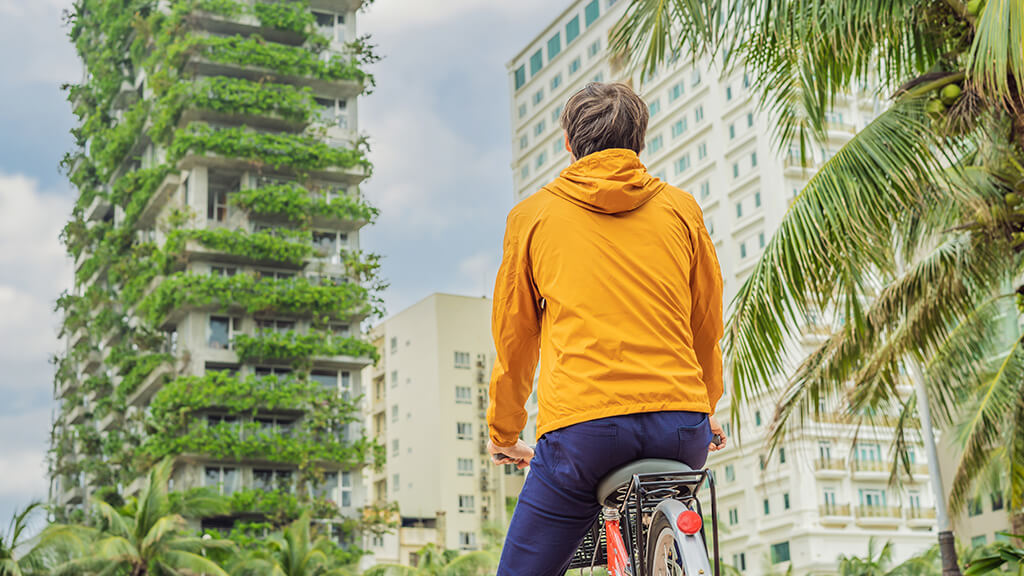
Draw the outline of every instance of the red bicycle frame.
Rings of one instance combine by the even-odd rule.
[[[632,576],[633,572],[630,562],[630,556],[625,545],[621,532],[618,511],[612,508],[604,509],[606,543],[607,569],[609,576]]]

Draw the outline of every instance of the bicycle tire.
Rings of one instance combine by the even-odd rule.
[[[647,546],[646,572],[647,576],[685,576],[685,571],[680,562],[673,559],[678,558],[679,552],[676,543],[675,531],[668,518],[665,514],[657,513],[651,525],[648,534],[650,535]],[[665,546],[666,540],[672,544],[670,549]],[[670,553],[672,558],[668,558]]]

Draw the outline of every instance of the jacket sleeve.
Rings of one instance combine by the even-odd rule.
[[[496,358],[490,382],[490,401],[487,413],[490,438],[498,447],[515,445],[527,419],[525,405],[532,390],[533,379],[539,355],[540,323],[539,302],[540,298],[533,281],[528,244],[522,238],[528,232],[523,229],[522,221],[513,210],[508,217],[503,247],[503,257],[495,284],[492,317],[492,330],[496,351]]]
[[[691,268],[690,284],[692,299],[691,323],[695,353],[702,369],[704,383],[706,387],[710,405],[710,413],[714,413],[718,402],[723,393],[723,360],[719,342],[723,334],[723,281],[719,263],[714,245],[701,218],[697,240],[694,244],[694,256]]]

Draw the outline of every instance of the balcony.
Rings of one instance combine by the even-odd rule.
[[[102,194],[97,194],[87,208],[85,212],[85,219],[91,221],[103,221],[109,216],[110,212],[113,207],[109,200]]]
[[[78,381],[74,378],[68,378],[58,383],[56,393],[57,391],[57,398],[65,398],[67,395],[78,387]]]
[[[88,336],[88,332],[85,326],[81,326],[76,330],[72,333],[68,341],[68,349],[74,349],[81,343],[86,340]]]
[[[344,14],[344,13],[358,10],[363,5],[363,0],[310,0],[310,9],[315,10],[339,13]]]
[[[170,364],[163,364],[155,368],[138,387],[135,391],[130,394],[127,399],[128,405],[133,406],[144,407],[162,386],[166,378],[174,374],[175,370]]]
[[[246,13],[235,16],[227,16],[215,13],[198,10],[189,15],[189,21],[207,31],[215,34],[229,36],[236,34],[246,36],[257,33],[267,40],[278,43],[294,45],[301,45],[305,40],[305,35],[293,31],[267,27],[263,27],[258,18],[251,14]],[[254,0],[243,0],[239,3],[250,6],[254,4]]]
[[[858,506],[856,509],[857,523],[864,526],[890,526],[899,525],[903,519],[900,507],[876,506]]]
[[[916,507],[912,507],[907,510],[907,517],[908,525],[913,528],[929,528],[935,526],[936,520],[936,511],[932,508],[927,509]]]
[[[351,80],[324,80],[307,76],[285,75],[271,69],[252,65],[243,65],[235,63],[214,61],[200,55],[194,55],[184,68],[191,74],[203,76],[226,76],[247,79],[256,82],[269,82],[295,85],[302,88],[309,87],[318,97],[344,99],[354,98],[363,91],[362,83]]]
[[[84,423],[88,410],[85,405],[79,404],[66,413],[65,422],[70,425],[74,425]]]
[[[95,370],[101,366],[103,359],[103,355],[99,350],[94,348],[89,351],[82,360],[82,365],[81,369],[83,374],[91,374]]]
[[[845,476],[848,470],[846,461],[843,459],[834,459],[830,458],[824,459],[819,458],[815,462],[815,469],[817,478],[840,478]]]
[[[73,486],[61,492],[59,500],[61,506],[68,506],[82,503],[84,499],[84,489],[79,486]]]
[[[880,480],[888,478],[890,473],[890,464],[887,462],[866,460],[854,459],[853,464],[854,476],[861,479],[876,479]]]
[[[819,515],[822,524],[828,526],[844,526],[850,523],[853,518],[851,512],[851,508],[849,504],[826,504],[819,507]]]
[[[108,432],[113,430],[120,424],[121,414],[117,412],[112,411],[99,421],[99,430],[102,432]]]
[[[167,176],[147,202],[146,205],[140,213],[137,220],[138,227],[143,229],[151,227],[155,222],[157,216],[162,208],[167,202],[172,194],[177,191],[181,182],[179,174],[175,173]]]
[[[808,158],[806,165],[802,163],[798,154],[787,154],[783,161],[784,173],[787,176],[806,176],[817,170],[819,166],[813,158]]]

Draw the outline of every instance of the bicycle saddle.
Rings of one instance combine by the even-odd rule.
[[[664,474],[668,476],[675,473],[694,471],[687,465],[677,461],[665,459],[642,459],[624,465],[611,471],[599,481],[596,491],[597,500],[600,506],[618,507],[621,503],[635,474]]]

